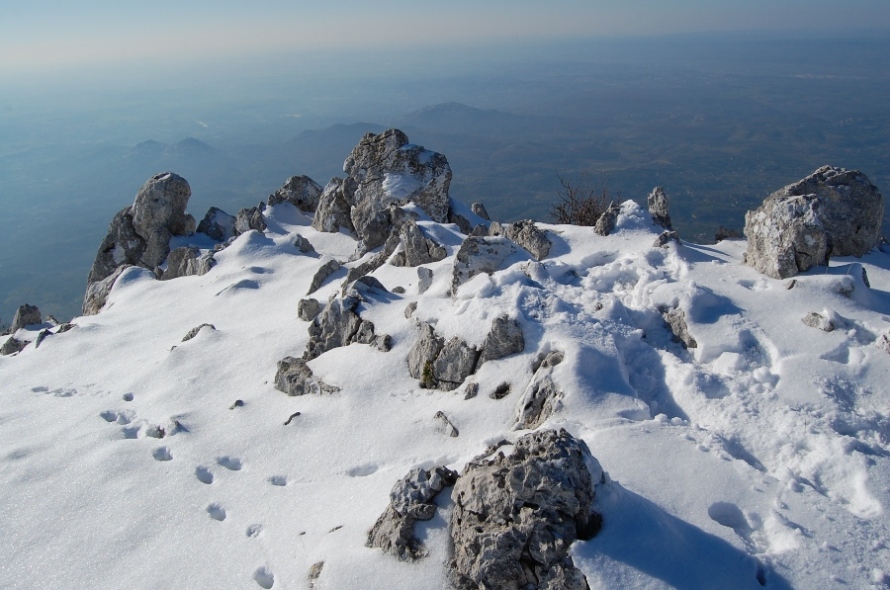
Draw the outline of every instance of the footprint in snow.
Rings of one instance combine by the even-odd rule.
[[[213,503],[207,506],[206,510],[209,516],[213,519],[220,522],[224,521],[227,517],[227,513],[225,509],[221,504]]]
[[[262,532],[264,528],[262,524],[253,524],[248,527],[246,531],[247,537],[251,538],[255,538],[259,536]]]
[[[213,474],[208,468],[203,466],[196,467],[195,474],[196,478],[202,483],[207,484],[212,484],[214,480]]]
[[[159,447],[153,451],[152,455],[155,460],[164,462],[165,461],[170,461],[173,459],[172,455],[170,451],[167,447]]]
[[[257,584],[262,588],[268,590],[272,588],[274,584],[274,575],[267,567],[263,566],[256,570],[253,577]]]
[[[125,412],[118,412],[111,410],[107,410],[100,413],[100,415],[107,423],[116,423],[122,425],[130,424],[132,417]]]
[[[241,460],[237,458],[228,456],[224,456],[217,459],[217,463],[221,466],[232,471],[237,471],[241,470],[242,466]]]
[[[287,486],[287,477],[282,475],[277,475],[275,476],[271,476],[268,480],[271,485],[278,486]]]

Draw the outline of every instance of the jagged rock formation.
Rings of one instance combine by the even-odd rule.
[[[597,220],[594,226],[594,231],[601,236],[607,236],[612,233],[617,222],[617,218],[621,208],[615,203],[611,203],[609,207]]]
[[[564,354],[560,351],[552,351],[539,355],[535,364],[533,377],[519,401],[515,429],[535,429],[545,422],[560,406],[563,394],[556,384],[552,377],[553,369],[564,360]]]
[[[238,213],[235,220],[235,234],[238,235],[254,230],[261,232],[267,228],[263,215],[266,205],[261,202],[258,206],[247,208],[242,208]]]
[[[404,560],[415,560],[425,556],[426,552],[420,540],[414,535],[414,526],[417,520],[425,521],[432,519],[436,511],[435,498],[444,488],[453,486],[458,477],[457,473],[441,465],[431,469],[415,468],[395,484],[390,494],[390,503],[378,519],[368,535],[367,546],[379,548]]]
[[[14,333],[18,330],[27,326],[39,324],[43,323],[40,310],[37,306],[33,306],[28,304],[24,304],[17,309],[10,327],[10,333]]]
[[[452,274],[452,292],[456,293],[459,287],[477,275],[484,272],[490,274],[498,270],[506,258],[516,251],[513,242],[503,237],[481,237],[469,236],[463,242],[455,258]]]
[[[204,234],[217,241],[224,242],[236,235],[235,228],[236,217],[235,217],[216,207],[210,207],[207,213],[198,225],[196,231]]]
[[[747,264],[773,278],[787,278],[818,265],[827,265],[829,256],[863,255],[876,245],[879,238],[884,208],[881,196],[876,187],[860,172],[825,166],[798,182],[772,193],[759,208],[746,213],[745,234],[749,240],[745,258]]]
[[[491,328],[484,341],[479,359],[480,364],[488,361],[500,359],[512,354],[522,352],[525,346],[524,336],[521,325],[515,320],[511,319],[505,314],[494,319]]]
[[[655,187],[647,198],[648,210],[654,223],[663,227],[669,232],[673,230],[668,208],[668,200],[662,187]]]
[[[396,266],[418,266],[443,260],[447,255],[445,248],[430,238],[426,237],[413,219],[408,219],[401,223],[399,230],[399,236],[402,249],[393,256],[392,264]]]
[[[434,273],[431,269],[423,267],[417,267],[418,283],[418,293],[422,294],[427,291],[432,284]]]
[[[337,232],[343,227],[354,233],[355,229],[350,214],[351,204],[354,200],[354,194],[357,188],[355,182],[350,178],[343,179],[335,177],[328,182],[320,196],[313,220],[312,227],[319,231],[333,233]]]
[[[672,309],[665,309],[661,310],[665,322],[673,335],[673,340],[681,344],[685,348],[697,348],[698,345],[696,341],[689,333],[685,312],[677,307]]]
[[[518,245],[531,254],[533,258],[537,261],[544,259],[549,253],[552,244],[546,234],[537,227],[533,220],[524,220],[507,224],[500,224],[494,221],[489,228],[489,235],[496,236],[503,235]]]
[[[679,242],[679,236],[677,232],[672,230],[666,230],[660,234],[653,243],[653,247],[663,248],[668,246],[672,242]]]
[[[350,212],[351,221],[365,251],[375,248],[385,241],[393,224],[390,218],[390,204],[403,205],[412,202],[420,207],[433,221],[445,222],[448,217],[450,202],[448,194],[452,173],[445,156],[411,144],[404,133],[396,129],[390,129],[378,135],[366,134],[345,161],[343,171],[355,182],[356,188],[351,200],[345,200],[352,205]]]
[[[145,183],[136,196],[133,204],[120,211],[111,222],[108,234],[101,245],[88,277],[88,286],[83,309],[85,316],[98,311],[95,295],[90,298],[90,290],[93,285],[111,276],[122,265],[136,265],[154,271],[166,258],[170,251],[169,242],[171,237],[179,235],[191,235],[196,229],[195,219],[184,211],[192,190],[185,179],[171,172],[165,172],[154,176]]]
[[[268,201],[269,206],[287,202],[306,212],[314,212],[317,208],[322,191],[322,187],[309,177],[304,175],[299,176],[292,176],[285,182],[283,186],[270,195]]]
[[[547,430],[529,434],[519,439],[508,456],[495,446],[469,463],[455,485],[452,496],[455,505],[451,515],[449,529],[454,548],[448,567],[453,586],[460,590],[542,588],[568,590],[585,590],[589,588],[585,577],[575,566],[567,551],[576,539],[591,539],[600,529],[601,519],[592,509],[596,485],[605,482],[604,473],[584,442],[576,439],[564,430],[558,431]]]
[[[336,260],[332,258],[328,258],[319,268],[314,275],[307,293],[307,295],[312,293],[319,289],[326,279],[340,268],[341,264]]]
[[[298,304],[298,317],[305,321],[312,321],[318,316],[322,308],[320,302],[313,298],[306,298],[300,300]]]
[[[167,267],[161,274],[159,278],[162,280],[170,280],[176,278],[187,276],[198,276],[206,274],[214,266],[216,262],[211,252],[202,253],[198,248],[188,247],[180,247],[171,251],[167,258]]]

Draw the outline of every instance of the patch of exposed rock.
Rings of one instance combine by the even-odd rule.
[[[808,326],[814,328],[827,332],[832,332],[835,328],[834,323],[827,317],[816,312],[809,312],[802,320],[803,323]]]
[[[17,309],[9,329],[10,333],[14,333],[20,329],[30,325],[42,324],[43,322],[39,308],[28,304],[24,304]]]
[[[263,214],[266,207],[262,201],[258,206],[240,209],[235,219],[235,231],[236,235],[240,235],[252,230],[264,232],[267,228]]]
[[[655,187],[651,193],[647,197],[648,210],[654,223],[663,227],[668,231],[673,231],[670,215],[668,208],[668,201],[665,193],[662,187]]]
[[[617,218],[620,211],[619,205],[613,202],[609,207],[597,220],[594,226],[594,231],[601,236],[608,236],[613,232],[617,222]]]
[[[453,486],[458,477],[457,473],[441,465],[431,469],[415,468],[395,484],[390,493],[390,503],[368,534],[367,546],[379,548],[403,560],[415,560],[425,556],[426,552],[421,541],[415,536],[414,529],[415,523],[432,519],[436,512],[435,498],[444,488]]]
[[[514,223],[502,224],[493,222],[489,228],[489,234],[493,236],[503,235],[527,251],[537,261],[544,259],[549,253],[552,244],[546,234],[537,227],[533,220],[523,220]]]
[[[481,218],[487,221],[491,220],[486,208],[483,203],[479,202],[473,202],[470,207],[472,212]]]
[[[160,280],[167,280],[187,276],[198,276],[206,274],[216,263],[211,251],[203,253],[197,248],[191,247],[180,247],[171,251],[167,258],[167,267],[160,276]]]
[[[207,213],[198,225],[196,231],[204,234],[217,241],[224,242],[236,235],[235,228],[236,218],[222,210],[216,207],[210,207]]]
[[[309,177],[304,175],[299,176],[291,176],[284,184],[284,185],[268,197],[268,205],[275,205],[286,202],[290,203],[305,212],[314,212],[317,208],[323,188]]]
[[[105,306],[108,297],[117,279],[130,265],[123,265],[116,268],[112,274],[105,278],[99,281],[90,283],[87,288],[82,309],[83,315],[95,315]]]
[[[387,351],[391,344],[391,338],[387,335],[376,335],[374,323],[362,319],[356,310],[362,299],[359,293],[353,291],[344,297],[333,296],[324,308],[312,321],[308,329],[310,338],[302,358],[307,361],[314,359],[332,349],[356,343],[373,345],[383,351]]]
[[[19,340],[11,336],[10,335],[0,348],[0,356],[8,356],[22,351],[31,342],[26,340]]]
[[[313,220],[312,227],[321,232],[336,233],[342,227],[352,232],[355,230],[350,213],[356,187],[355,182],[350,178],[342,179],[334,176],[327,184],[320,195],[318,204]]]
[[[499,589],[525,590],[534,589],[588,590],[585,576],[574,565],[568,550],[574,541],[591,539],[599,530],[602,518],[592,509],[596,485],[605,481],[604,473],[584,442],[576,439],[564,430],[558,431],[546,430],[529,434],[519,439],[509,455],[499,451],[497,445],[469,463],[453,489],[452,495],[455,505],[450,518],[449,528],[454,550],[448,566],[451,582],[458,590]]]
[[[517,407],[516,429],[536,429],[560,408],[563,393],[556,384],[552,377],[553,369],[564,360],[564,354],[560,351],[553,351],[538,356],[533,377],[520,399]]]
[[[393,266],[403,266],[414,267],[443,260],[447,255],[445,248],[432,239],[425,236],[421,229],[413,219],[403,221],[399,229],[399,237],[402,248],[393,257],[392,262]]]
[[[525,343],[522,328],[516,320],[505,315],[495,318],[483,344],[479,360],[480,364],[487,361],[500,359],[512,354],[524,351]]]
[[[206,327],[211,329],[215,331],[216,329],[214,325],[207,323],[203,323],[191,329],[183,338],[181,342],[186,342],[195,338],[202,329]]]
[[[327,258],[316,272],[310,284],[307,295],[311,294],[320,288],[321,286],[328,277],[339,269],[341,265],[338,261],[332,258]]]
[[[340,389],[327,384],[315,377],[306,360],[292,357],[286,357],[277,363],[277,371],[275,377],[275,388],[291,396],[298,396],[312,393],[317,394],[335,393]]]
[[[298,317],[305,321],[312,321],[318,316],[322,309],[319,301],[313,298],[306,298],[300,300],[298,304]]]
[[[697,348],[697,343],[693,337],[689,334],[685,312],[677,307],[672,309],[666,309],[662,310],[662,316],[673,335],[673,339],[684,346],[684,348]]]
[[[469,236],[463,242],[455,257],[452,274],[452,292],[456,293],[459,287],[480,273],[486,273],[491,274],[499,270],[505,259],[516,251],[512,241],[504,237],[481,237]]]
[[[788,278],[818,265],[827,265],[829,256],[864,255],[879,242],[884,208],[881,195],[863,173],[825,165],[809,176],[770,195],[759,208],[747,213],[744,232],[748,239],[748,248],[745,255],[746,264],[773,278]]]

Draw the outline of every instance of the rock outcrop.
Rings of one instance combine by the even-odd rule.
[[[284,185],[269,196],[268,201],[269,206],[286,202],[290,203],[299,209],[306,212],[314,212],[317,208],[323,188],[309,177],[304,175],[299,176],[291,176],[284,184]]]
[[[235,217],[216,207],[210,207],[207,213],[198,225],[196,231],[204,234],[217,241],[224,242],[236,235],[235,228],[236,217]]]
[[[504,260],[516,251],[513,242],[504,237],[481,237],[469,236],[463,242],[455,257],[452,274],[452,292],[456,293],[459,287],[477,275],[484,272],[490,274],[500,269]]]
[[[43,322],[39,308],[28,304],[24,304],[17,309],[10,327],[10,333],[14,333],[18,330],[27,326],[32,325],[42,324]]]
[[[668,208],[668,200],[662,187],[655,187],[649,195],[647,199],[648,209],[653,222],[669,231],[673,230],[670,216]]]
[[[370,133],[366,134],[344,162],[344,172],[355,182],[356,188],[352,198],[350,215],[353,226],[366,251],[381,245],[386,239],[392,226],[389,209],[390,205],[417,204],[434,222],[447,222],[450,203],[448,194],[452,173],[445,156],[411,144],[404,133],[396,129],[391,129],[377,135]]]
[[[479,362],[483,363],[487,361],[500,359],[512,354],[524,351],[525,343],[522,328],[517,321],[503,315],[494,319],[490,330],[482,346]]]
[[[594,231],[601,236],[606,236],[610,235],[616,226],[618,214],[620,213],[620,208],[618,204],[612,203],[609,207],[597,220],[594,226]]]
[[[95,315],[105,306],[108,297],[116,280],[130,265],[123,265],[116,268],[112,274],[102,280],[95,282],[91,282],[88,286],[84,299],[82,310],[83,315]]]
[[[261,232],[265,231],[267,228],[263,214],[266,206],[262,202],[257,206],[240,209],[235,219],[235,234],[238,235],[254,230]]]
[[[861,256],[875,246],[879,240],[884,208],[880,193],[861,172],[825,166],[798,182],[787,186],[771,194],[759,208],[746,214],[744,232],[748,239],[748,248],[745,255],[746,263],[768,276],[781,279],[790,277],[818,265],[827,265],[830,256]]]
[[[533,377],[520,399],[518,405],[515,429],[535,429],[545,422],[560,406],[563,394],[552,378],[553,369],[564,360],[564,354],[560,351],[552,351],[538,356]]]
[[[527,251],[537,261],[543,260],[549,253],[552,244],[546,234],[537,227],[533,220],[523,220],[514,223],[502,224],[493,222],[489,228],[489,234],[493,236],[503,235]]]
[[[0,348],[0,356],[9,356],[22,351],[31,342],[26,340],[19,340],[14,337],[9,336]]]
[[[510,454],[504,454],[495,446],[469,463],[453,489],[452,496],[455,505],[450,518],[449,529],[454,549],[448,567],[452,585],[459,590],[498,589],[533,589],[587,590],[589,586],[583,574],[576,568],[568,551],[573,541],[591,539],[599,530],[602,518],[592,510],[596,485],[605,482],[605,474],[585,444],[564,431],[545,430],[519,438]]]
[[[291,396],[298,396],[312,393],[317,394],[335,393],[340,390],[338,388],[327,384],[315,377],[312,371],[308,366],[306,360],[292,357],[286,357],[278,362],[275,378],[275,388]]]
[[[433,240],[425,236],[414,220],[409,219],[400,224],[399,236],[402,249],[393,256],[392,265],[397,266],[406,266],[413,267],[440,261],[448,255],[444,247]]]
[[[697,348],[697,342],[689,333],[685,312],[678,308],[671,309],[661,309],[663,319],[673,335],[673,340],[678,343],[682,344],[684,348]]]
[[[133,204],[120,211],[114,218],[95,258],[88,277],[87,298],[93,285],[108,278],[121,266],[132,265],[154,270],[166,259],[170,251],[169,243],[172,236],[191,235],[196,229],[195,219],[184,211],[192,190],[185,179],[171,172],[165,172],[154,176],[145,183],[137,194]],[[95,307],[96,297],[92,297],[89,307],[85,298],[83,313],[88,314],[99,310]]]
[[[328,182],[320,196],[313,220],[312,227],[318,231],[336,233],[342,227],[352,232],[355,231],[350,212],[356,188],[355,182],[350,178],[343,179],[335,177]]]
[[[211,252],[202,253],[198,248],[190,247],[180,247],[171,251],[167,258],[167,267],[159,277],[162,281],[187,276],[198,276],[206,274],[216,263],[216,262]]]
[[[435,498],[444,488],[453,486],[458,476],[454,471],[442,466],[438,466],[431,469],[415,468],[395,484],[390,494],[390,504],[377,520],[368,535],[367,546],[379,548],[403,560],[415,560],[425,556],[426,552],[420,540],[415,536],[414,529],[415,523],[432,519],[436,512]]]

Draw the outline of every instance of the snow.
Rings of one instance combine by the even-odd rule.
[[[340,392],[291,398],[273,388],[276,361],[301,354],[309,336],[296,310],[324,256],[346,260],[356,247],[347,233],[321,234],[289,203],[267,209],[268,231],[244,233],[215,257],[218,263],[207,275],[160,282],[146,270],[130,269],[121,274],[102,313],[73,320],[77,327],[0,361],[0,588],[309,588],[309,568],[323,561],[316,589],[438,589],[446,587],[448,493],[439,495],[437,517],[417,528],[430,556],[409,564],[365,546],[367,532],[386,507],[393,484],[413,467],[442,464],[458,471],[492,442],[524,434],[514,430],[516,403],[532,376],[532,363],[539,353],[558,349],[566,354],[552,375],[566,397],[541,428],[564,428],[587,443],[611,483],[597,487],[596,509],[603,514],[603,530],[590,541],[574,543],[571,554],[593,588],[886,588],[890,558],[890,393],[890,355],[874,344],[890,327],[890,256],[878,250],[779,282],[742,265],[745,240],[651,248],[658,230],[638,206],[624,202],[615,234],[602,238],[589,228],[540,224],[555,245],[541,264],[517,254],[492,275],[479,275],[450,295],[452,259],[460,243],[456,227],[420,221],[424,231],[445,244],[450,257],[428,266],[435,272],[432,288],[418,296],[416,269],[385,265],[373,274],[389,289],[404,287],[406,293],[365,300],[358,311],[394,342],[389,353],[359,343],[329,351],[308,364],[316,375]],[[504,314],[521,322],[527,343],[524,352],[486,363],[470,379],[479,385],[479,396],[422,389],[408,374],[405,359],[419,332],[403,310],[416,301],[415,318],[432,322],[439,334],[480,346],[494,318]],[[686,351],[667,330],[659,308],[681,308],[698,347]],[[810,312],[819,312],[837,327],[829,333],[800,321]],[[341,287],[336,274],[311,296],[323,302]],[[319,254],[304,255],[292,244],[298,232],[312,243]],[[441,410],[461,434],[450,438],[434,416]],[[512,386],[506,398],[493,400],[488,394],[505,381]],[[212,324],[186,343],[182,336],[201,323]],[[33,342],[39,330],[30,327],[15,336]]]

